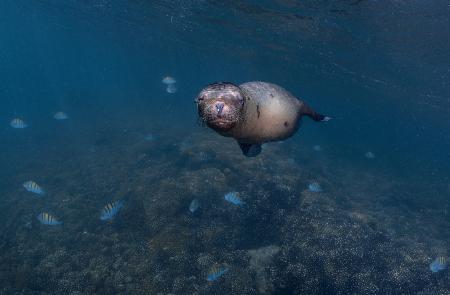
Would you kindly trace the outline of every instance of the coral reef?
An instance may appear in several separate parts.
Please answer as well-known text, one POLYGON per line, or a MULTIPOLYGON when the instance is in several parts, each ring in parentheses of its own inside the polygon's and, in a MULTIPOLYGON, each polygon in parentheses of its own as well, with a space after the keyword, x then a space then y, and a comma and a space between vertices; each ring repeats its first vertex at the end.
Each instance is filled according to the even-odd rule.
MULTIPOLYGON (((431 191, 419 183, 412 184, 367 167, 338 165, 322 151, 320 155, 308 146, 302 148, 291 142, 266 144, 262 154, 255 158, 243 158, 236 143, 226 138, 213 136, 205 128, 189 135, 185 132, 156 134, 153 140, 144 140, 148 130, 117 133, 115 126, 105 126, 90 139, 63 137, 69 143, 60 151, 50 150, 29 162, 16 176, 7 175, 2 181, 3 213, 0 220, 3 225, 0 246, 0 293, 5 294, 313 294, 434 294, 450 292, 448 271, 432 274, 427 266, 438 255, 445 255, 449 246, 448 231, 448 207, 426 198, 431 191), (21 180, 34 176, 39 170, 40 182, 49 191, 44 198, 33 199, 20 188, 21 180), (106 202, 123 198, 126 204, 110 222, 100 222, 100 211, 106 202), (34 217, 44 208, 55 213, 64 223, 60 228, 43 227, 34 217), (206 275, 214 264, 226 264, 231 269, 215 281, 207 282, 206 275), (246 206, 231 206, 222 198, 228 191, 238 191, 246 206), (325 189, 317 194, 306 189, 312 181, 317 181, 325 189), (195 197, 202 204, 194 215, 189 211, 189 204, 195 197)), ((448 195, 448 185, 433 189, 448 195)), ((123 129, 139 130, 137 122, 123 129)), ((13 157, 6 165, 14 166, 17 159, 13 157)))
POLYGON ((271 263, 275 256, 280 250, 279 246, 272 245, 253 250, 249 250, 248 255, 250 256, 250 260, 249 267, 256 272, 256 278, 257 288, 260 294, 270 294, 273 290, 273 285, 268 281, 266 273, 266 269, 271 263))

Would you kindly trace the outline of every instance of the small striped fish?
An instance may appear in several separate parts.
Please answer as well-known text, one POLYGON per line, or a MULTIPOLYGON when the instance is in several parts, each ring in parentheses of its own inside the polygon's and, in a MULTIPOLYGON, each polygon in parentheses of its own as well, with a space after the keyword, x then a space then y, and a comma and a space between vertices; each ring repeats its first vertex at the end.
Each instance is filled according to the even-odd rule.
POLYGON ((124 205, 124 201, 122 200, 117 200, 119 201, 112 202, 105 205, 101 212, 101 216, 100 219, 103 220, 111 220, 118 212, 123 206, 124 205))
POLYGON ((447 268, 447 261, 445 257, 443 256, 438 256, 430 265, 430 270, 435 273, 445 269, 447 268))
POLYGON ((161 82, 167 85, 173 84, 177 82, 176 81, 173 77, 167 76, 163 78, 161 82))
POLYGON ((215 265, 208 272, 206 280, 212 282, 210 281, 215 281, 229 271, 229 268, 225 266, 221 265, 215 265))
POLYGON ((169 84, 168 86, 167 84, 166 91, 167 93, 172 94, 177 92, 177 88, 175 84, 169 84))
POLYGON ((313 148, 313 150, 319 152, 323 150, 323 148, 319 145, 314 145, 313 148))
POLYGON ((238 192, 230 192, 226 194, 225 193, 224 199, 229 202, 235 205, 241 206, 245 204, 240 198, 238 195, 238 192))
POLYGON ((369 159, 374 159, 375 158, 375 154, 372 152, 369 151, 365 153, 365 157, 369 159))
POLYGON ((45 193, 45 192, 36 182, 32 181, 28 181, 23 183, 23 187, 28 191, 39 195, 44 195, 45 193))
POLYGON ((191 213, 195 213, 195 211, 199 208, 200 204, 198 200, 197 199, 193 199, 195 200, 192 200, 189 206, 189 210, 191 213))
POLYGON ((50 215, 49 213, 43 212, 38 215, 37 218, 42 224, 49 225, 58 225, 62 224, 62 222, 57 220, 54 216, 50 215))
POLYGON ((143 138, 147 141, 154 141, 158 138, 153 134, 149 133, 150 134, 148 134, 143 138))
POLYGON ((312 192, 322 192, 323 190, 321 186, 316 182, 314 182, 308 185, 308 190, 312 192))
POLYGON ((10 123, 10 125, 12 128, 19 129, 23 129, 29 126, 23 121, 23 120, 19 118, 17 118, 13 119, 10 123))
POLYGON ((68 119, 68 115, 65 113, 61 111, 57 112, 54 115, 54 119, 59 120, 64 120, 68 119))

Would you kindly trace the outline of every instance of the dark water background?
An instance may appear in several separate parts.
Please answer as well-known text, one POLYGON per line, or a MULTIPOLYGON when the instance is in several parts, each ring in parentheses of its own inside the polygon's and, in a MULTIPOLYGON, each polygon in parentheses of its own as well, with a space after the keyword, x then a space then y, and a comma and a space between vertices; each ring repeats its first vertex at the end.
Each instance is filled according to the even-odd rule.
POLYGON ((432 275, 427 266, 437 255, 448 255, 450 232, 450 121, 450 9, 448 1, 207 1, 72 1, 33 0, 0 2, 0 120, 5 127, 0 129, 0 178, 1 208, 0 279, 3 294, 68 292, 75 294, 110 293, 241 294, 356 293, 379 294, 450 292, 449 276, 446 271, 432 275), (258 159, 244 159, 235 143, 197 125, 194 98, 203 86, 215 81, 245 82, 260 80, 279 84, 335 120, 322 126, 305 119, 299 133, 283 145, 275 145, 258 159), (299 251, 300 240, 289 241, 288 227, 299 222, 303 236, 311 235, 314 246, 343 238, 339 229, 345 227, 347 212, 356 224, 367 222, 369 233, 347 231, 356 239, 349 244, 337 244, 338 253, 326 252, 333 261, 299 251), (290 198, 294 195, 305 201, 309 195, 303 191, 308 180, 322 178, 329 195, 322 196, 324 204, 332 199, 337 210, 326 217, 312 213, 326 210, 321 206, 305 209, 290 198), (250 267, 245 251, 275 244, 282 249, 263 269, 271 283, 264 292, 256 282, 263 275, 250 267), (186 267, 211 252, 211 262, 230 263, 235 271, 214 284, 205 282, 204 275, 210 265, 186 267), (111 227, 101 224, 97 217, 104 203, 121 198, 128 199, 122 215, 111 227), (251 205, 247 213, 229 213, 220 201, 226 190, 243 191, 251 205), (193 238, 179 239, 180 232, 193 231, 198 239, 200 228, 217 227, 225 238, 202 243, 193 238), (64 221, 65 230, 47 229, 34 218, 42 210, 52 211, 64 221), (172 233, 179 253, 158 256, 165 246, 150 246, 160 232, 172 233), (23 191, 22 182, 33 178, 50 192, 41 200, 23 191), (191 198, 203 198, 203 214, 193 219, 186 211, 191 198), (179 91, 168 95, 161 80, 166 74, 177 78, 179 91), (362 246, 362 253, 378 253, 370 259, 353 260, 350 248, 362 246), (30 126, 25 130, 10 129, 9 121, 22 116, 30 126), (306 225, 313 219, 330 232, 313 233, 306 225), (71 117, 65 122, 56 122, 51 116, 62 109, 71 117), (275 235, 254 236, 248 233, 259 226, 275 235), (186 262, 172 267, 170 257, 184 257, 186 262), (392 280, 395 266, 409 274, 392 280), (144 138, 149 132, 158 136, 156 142, 146 143, 144 138), (189 153, 179 152, 182 141, 190 142, 189 153), (325 149, 319 156, 310 149, 317 143, 325 149), (50 265, 42 263, 57 253, 64 253, 50 265), (363 290, 359 282, 368 281, 377 288, 363 290), (189 192, 192 182, 212 179, 189 192), (355 277, 341 284, 336 273, 355 277), (208 160, 197 159, 201 150, 211 154, 208 160), (369 161, 363 155, 370 150, 377 156, 369 161), (290 187, 283 193, 272 188, 277 185, 290 187), (222 183, 213 177, 225 170, 222 183), (271 229, 263 220, 278 220, 271 229), (84 231, 92 236, 86 241, 79 237, 84 231), (248 184, 251 176, 258 183, 253 187, 248 184), (115 249, 104 251, 99 259, 96 249, 115 249), (295 169, 283 163, 295 160, 295 169), (138 269, 140 258, 148 268, 138 269), (302 271, 294 271, 292 265, 302 265, 302 271), (370 241, 374 234, 381 245, 370 241), (68 260, 85 262, 64 264, 68 260), (103 265, 94 271, 92 264, 103 265), (116 278, 119 271, 125 279, 116 278))

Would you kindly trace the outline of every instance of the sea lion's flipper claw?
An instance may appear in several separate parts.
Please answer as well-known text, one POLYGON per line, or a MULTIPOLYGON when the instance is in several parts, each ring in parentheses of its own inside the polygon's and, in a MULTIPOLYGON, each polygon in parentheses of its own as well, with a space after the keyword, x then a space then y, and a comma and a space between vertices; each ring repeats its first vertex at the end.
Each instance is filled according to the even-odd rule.
POLYGON ((238 142, 243 154, 248 157, 254 157, 260 154, 262 149, 261 145, 259 144, 247 144, 238 142))

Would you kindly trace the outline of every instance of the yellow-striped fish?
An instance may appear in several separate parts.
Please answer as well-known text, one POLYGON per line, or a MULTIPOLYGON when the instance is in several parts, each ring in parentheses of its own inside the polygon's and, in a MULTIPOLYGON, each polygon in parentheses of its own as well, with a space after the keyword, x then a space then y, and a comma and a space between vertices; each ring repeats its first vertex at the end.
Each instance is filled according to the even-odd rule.
POLYGON ((177 88, 175 84, 168 84, 166 88, 166 92, 171 93, 169 94, 173 94, 177 92, 177 88))
POLYGON ((54 119, 59 120, 64 120, 68 119, 68 115, 65 113, 61 111, 59 111, 54 114, 54 119))
POLYGON ((230 270, 230 269, 228 266, 224 265, 214 265, 209 271, 207 275, 206 280, 212 282, 210 281, 215 281, 218 279, 230 270))
POLYGON ((12 128, 19 129, 23 129, 29 126, 23 121, 23 120, 19 118, 17 118, 13 119, 10 123, 10 125, 12 128))
POLYGON ((62 222, 57 220, 54 216, 50 215, 49 213, 43 212, 38 215, 37 218, 42 224, 49 225, 58 225, 62 224, 62 222))
POLYGON ((113 218, 123 206, 124 205, 124 201, 123 200, 119 200, 105 205, 101 212, 100 220, 109 220, 113 218))
POLYGON ((438 256, 430 265, 429 267, 432 272, 438 272, 447 268, 447 261, 446 257, 442 256, 438 256))
POLYGON ((161 82, 167 85, 168 85, 176 83, 176 81, 173 77, 169 76, 167 76, 163 78, 161 82))
POLYGON ((28 191, 39 195, 44 195, 45 193, 45 192, 36 182, 32 181, 28 181, 23 183, 23 187, 28 191))

